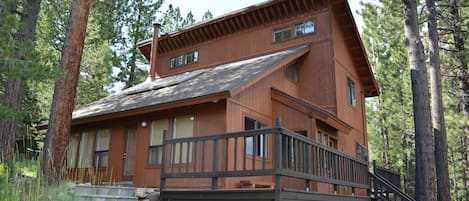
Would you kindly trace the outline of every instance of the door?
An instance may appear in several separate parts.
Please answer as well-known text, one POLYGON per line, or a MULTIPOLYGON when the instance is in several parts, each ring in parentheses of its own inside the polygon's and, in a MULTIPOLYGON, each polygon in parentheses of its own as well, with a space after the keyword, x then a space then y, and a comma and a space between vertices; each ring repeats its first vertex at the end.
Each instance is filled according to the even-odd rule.
POLYGON ((126 133, 127 139, 126 144, 126 148, 124 154, 124 165, 123 176, 124 180, 132 180, 135 170, 136 149, 136 140, 137 128, 135 127, 128 127, 126 133))

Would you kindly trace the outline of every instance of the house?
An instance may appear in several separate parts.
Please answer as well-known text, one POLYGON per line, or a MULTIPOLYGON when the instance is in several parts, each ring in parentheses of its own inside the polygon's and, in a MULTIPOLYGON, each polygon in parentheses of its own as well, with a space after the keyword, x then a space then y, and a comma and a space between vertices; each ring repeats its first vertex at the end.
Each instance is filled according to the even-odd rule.
POLYGON ((139 49, 150 63, 150 78, 143 83, 92 103, 74 111, 67 163, 71 177, 78 180, 91 180, 97 182, 118 182, 127 181, 137 186, 160 188, 164 200, 188 200, 195 197, 204 200, 226 199, 231 196, 246 200, 269 200, 336 199, 339 195, 341 200, 369 200, 367 192, 370 188, 368 173, 365 98, 377 96, 379 92, 347 0, 270 0, 169 34, 159 35, 159 25, 155 25, 153 38, 139 43, 139 49))

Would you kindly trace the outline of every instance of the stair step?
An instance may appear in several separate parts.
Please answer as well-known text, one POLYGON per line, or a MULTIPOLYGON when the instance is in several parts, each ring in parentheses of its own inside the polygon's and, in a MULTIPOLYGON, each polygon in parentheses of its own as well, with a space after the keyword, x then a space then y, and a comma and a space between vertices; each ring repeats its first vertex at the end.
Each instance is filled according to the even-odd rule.
POLYGON ((81 185, 77 185, 75 188, 75 195, 79 196, 83 195, 110 196, 134 197, 135 197, 135 194, 136 188, 132 187, 114 186, 102 186, 96 185, 98 186, 81 185))
POLYGON ((122 196, 102 195, 79 195, 78 198, 79 201, 138 201, 138 197, 122 196))

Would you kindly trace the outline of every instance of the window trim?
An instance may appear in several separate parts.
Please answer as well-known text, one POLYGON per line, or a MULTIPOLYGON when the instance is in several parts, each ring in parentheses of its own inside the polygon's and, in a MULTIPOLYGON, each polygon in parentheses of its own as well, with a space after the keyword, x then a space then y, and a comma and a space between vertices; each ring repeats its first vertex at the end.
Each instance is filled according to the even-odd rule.
POLYGON ((158 166, 162 164, 162 157, 160 158, 158 153, 162 153, 163 142, 160 143, 162 144, 151 144, 152 141, 153 127, 156 121, 166 121, 166 129, 162 129, 167 131, 167 137, 168 135, 170 124, 171 123, 170 120, 172 118, 160 118, 152 121, 151 120, 148 144, 147 161, 147 165, 150 166, 158 166), (156 149, 156 163, 151 163, 151 154, 150 154, 153 149, 156 149))
POLYGON ((357 106, 357 102, 356 87, 355 87, 356 85, 354 81, 349 77, 347 77, 346 89, 347 97, 347 102, 349 106, 355 107, 357 106))
POLYGON ((96 168, 107 168, 109 165, 109 154, 111 138, 112 130, 109 128, 100 128, 102 129, 98 129, 94 130, 95 135, 94 142, 93 160, 93 164, 92 166, 96 168), (109 130, 109 136, 108 145, 107 149, 98 150, 97 145, 98 147, 98 137, 100 133, 100 131, 104 131, 105 130, 109 130), (104 155, 107 154, 107 161, 105 162, 105 166, 100 166, 99 164, 100 160, 96 160, 100 158, 101 158, 102 155, 104 155))
MULTIPOLYGON (((248 137, 244 137, 244 152, 245 156, 249 156, 259 158, 264 158, 268 159, 270 154, 269 153, 269 139, 268 135, 257 135, 254 139, 254 136, 248 137), (248 140, 251 139, 252 148, 253 148, 251 153, 248 152, 248 140), (255 151, 257 150, 262 150, 259 152, 255 151)), ((245 132, 246 130, 246 121, 247 119, 255 121, 254 122, 254 130, 266 128, 268 127, 268 124, 250 117, 248 116, 244 116, 243 120, 244 128, 245 132)))
POLYGON ((294 37, 292 33, 292 29, 291 25, 287 25, 289 26, 286 26, 278 28, 272 30, 272 41, 275 42, 279 42, 287 40, 294 38, 294 37), (276 33, 282 33, 282 37, 281 39, 277 40, 276 39, 276 33), (284 38, 284 34, 283 33, 286 33, 287 29, 290 34, 291 35, 287 38, 284 38))
POLYGON ((192 65, 198 63, 199 59, 199 52, 198 50, 194 50, 192 51, 186 52, 182 54, 179 54, 173 57, 170 57, 169 62, 169 68, 171 69, 175 69, 189 65, 192 65), (192 55, 192 60, 191 62, 187 62, 188 55, 192 55))
POLYGON ((295 23, 294 26, 294 37, 299 37, 307 35, 314 33, 315 33, 315 24, 314 20, 310 19, 311 20, 307 20, 299 23, 295 23), (312 31, 307 33, 305 31, 305 27, 306 29, 305 25, 308 23, 311 23, 312 25, 312 31), (299 26, 303 26, 302 29, 304 33, 303 33, 300 35, 298 35, 297 28, 299 26))
MULTIPOLYGON (((189 164, 193 162, 193 144, 189 143, 186 148, 186 152, 181 154, 182 156, 183 157, 179 158, 178 159, 179 155, 175 156, 177 157, 171 156, 171 160, 174 161, 174 164, 180 164, 178 165, 185 164, 189 164), (187 152, 188 150, 189 154, 190 155, 185 156, 187 160, 183 160, 184 156, 187 152)), ((171 134, 172 139, 185 138, 185 136, 179 137, 176 135, 177 129, 176 130, 177 125, 177 121, 176 118, 181 117, 188 117, 190 116, 192 123, 192 135, 189 137, 193 137, 195 133, 195 123, 196 115, 193 113, 189 114, 186 114, 176 115, 172 117, 172 136, 171 134)), ((179 147, 175 149, 183 150, 186 145, 186 143, 181 144, 180 142, 179 145, 180 146, 184 147, 182 148, 179 147)), ((173 145, 177 147, 177 144, 173 145)))
POLYGON ((308 35, 316 33, 316 22, 315 18, 311 18, 305 20, 293 23, 291 23, 287 25, 280 26, 276 28, 272 29, 272 41, 273 43, 282 42, 290 40, 297 38, 303 37, 308 35), (310 22, 312 23, 312 32, 305 33, 301 34, 302 35, 297 34, 297 26, 304 25, 310 22), (288 38, 283 38, 279 40, 276 40, 275 34, 279 31, 285 30, 288 29, 290 30, 290 37, 288 38))

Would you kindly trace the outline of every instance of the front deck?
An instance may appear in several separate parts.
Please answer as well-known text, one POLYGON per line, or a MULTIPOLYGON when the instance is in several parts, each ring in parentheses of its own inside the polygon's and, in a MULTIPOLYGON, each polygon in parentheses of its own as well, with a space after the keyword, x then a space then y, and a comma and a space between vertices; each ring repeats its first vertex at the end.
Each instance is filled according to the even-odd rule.
POLYGON ((369 190, 368 163, 359 159, 318 143, 313 140, 282 127, 278 121, 276 128, 271 128, 224 134, 199 137, 168 139, 165 132, 163 143, 158 151, 161 151, 161 179, 160 184, 161 200, 320 200, 369 200, 369 190), (200 183, 197 189, 179 187, 187 183, 200 183), (244 183, 253 183, 251 188, 242 188, 244 183), (261 183, 260 188, 256 188, 257 183, 261 183))

